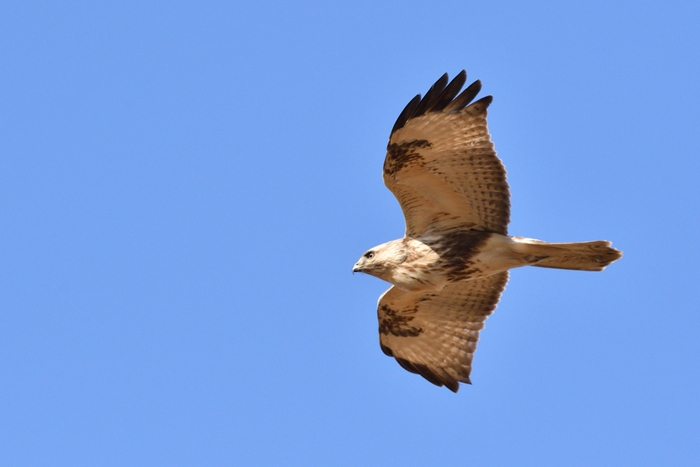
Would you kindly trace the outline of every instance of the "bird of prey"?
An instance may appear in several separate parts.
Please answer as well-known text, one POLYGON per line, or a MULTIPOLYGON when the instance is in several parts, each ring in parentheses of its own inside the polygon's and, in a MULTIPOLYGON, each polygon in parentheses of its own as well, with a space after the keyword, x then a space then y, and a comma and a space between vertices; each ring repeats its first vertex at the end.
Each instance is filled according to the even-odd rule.
POLYGON ((444 74, 423 97, 416 95, 402 111, 392 129, 383 168, 384 183, 400 202, 407 228, 403 238, 379 245, 365 252, 353 268, 353 272, 364 272, 393 284, 379 299, 378 308, 380 347, 386 355, 393 356, 404 369, 422 376, 433 384, 458 392, 460 382, 471 384, 470 373, 479 335, 486 319, 494 310, 508 279, 508 270, 519 266, 531 266, 589 271, 600 271, 623 255, 608 242, 550 243, 527 238, 508 236, 507 228, 510 215, 509 188, 504 167, 496 153, 487 128, 487 109, 492 100, 491 95, 472 102, 482 87, 478 80, 459 93, 466 81, 466 73, 463 69, 448 85, 448 75, 444 74))

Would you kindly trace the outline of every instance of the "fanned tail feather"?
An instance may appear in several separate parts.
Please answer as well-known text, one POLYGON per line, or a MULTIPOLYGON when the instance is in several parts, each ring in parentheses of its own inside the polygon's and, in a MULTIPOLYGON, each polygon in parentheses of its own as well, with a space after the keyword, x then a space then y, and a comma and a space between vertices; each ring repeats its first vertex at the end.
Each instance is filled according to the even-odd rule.
POLYGON ((522 254, 524 259, 532 266, 562 269, 590 271, 600 271, 613 262, 622 257, 622 252, 611 247, 611 242, 605 241, 576 242, 568 243, 549 243, 533 239, 518 237, 511 237, 516 242, 514 250, 522 254))

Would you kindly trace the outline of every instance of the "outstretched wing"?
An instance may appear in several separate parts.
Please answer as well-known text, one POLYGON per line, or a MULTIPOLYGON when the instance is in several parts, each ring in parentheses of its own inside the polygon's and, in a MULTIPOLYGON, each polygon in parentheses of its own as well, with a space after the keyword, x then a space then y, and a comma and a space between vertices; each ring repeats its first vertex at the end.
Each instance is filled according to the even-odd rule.
POLYGON ((510 211, 509 192, 505 170, 494 149, 486 123, 487 109, 493 98, 488 96, 468 105, 481 89, 481 81, 476 81, 457 96, 467 78, 464 69, 449 85, 447 74, 443 75, 421 100, 419 94, 407 106, 399 117, 391 133, 383 170, 384 182, 400 202, 406 222, 406 235, 419 237, 427 231, 438 232, 459 229, 471 229, 506 234, 510 211))
POLYGON ((460 382, 471 383, 469 378, 473 356, 481 330, 487 317, 494 311, 508 279, 508 271, 477 279, 449 284, 439 292, 407 292, 393 286, 380 297, 378 307, 380 346, 385 354, 394 357, 402 367, 411 372, 419 374, 435 385, 447 387, 454 392, 458 391, 460 382))

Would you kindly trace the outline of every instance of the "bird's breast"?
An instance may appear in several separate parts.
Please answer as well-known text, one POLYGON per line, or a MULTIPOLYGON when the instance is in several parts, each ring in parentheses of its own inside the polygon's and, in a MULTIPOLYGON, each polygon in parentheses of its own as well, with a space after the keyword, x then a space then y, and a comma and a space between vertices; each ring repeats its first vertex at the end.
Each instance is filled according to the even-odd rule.
POLYGON ((449 283, 485 277, 514 267, 521 266, 523 262, 514 257, 509 247, 510 239, 504 235, 479 231, 468 230, 451 232, 444 235, 410 240, 406 242, 406 260, 394 269, 391 283, 405 290, 421 290, 440 289, 449 283))
POLYGON ((400 264, 393 268, 389 282, 398 287, 407 291, 440 289, 446 284, 446 280, 439 271, 440 256, 431 246, 419 240, 413 239, 406 239, 406 260, 400 264))

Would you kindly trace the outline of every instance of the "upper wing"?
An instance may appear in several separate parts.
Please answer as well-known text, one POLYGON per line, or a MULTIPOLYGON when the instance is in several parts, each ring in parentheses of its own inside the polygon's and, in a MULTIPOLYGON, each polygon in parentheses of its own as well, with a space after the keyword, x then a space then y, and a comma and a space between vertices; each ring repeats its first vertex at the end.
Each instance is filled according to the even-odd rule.
POLYGON ((460 381, 471 384, 469 377, 473 355, 476 349, 479 332, 484 326, 485 320, 494 310, 508 279, 508 271, 477 279, 449 284, 439 292, 407 292, 393 286, 380 297, 378 307, 380 346, 386 355, 395 357, 399 364, 408 371, 419 374, 435 385, 447 387, 454 392, 458 391, 460 381))
POLYGON ((402 208, 406 223, 406 235, 419 236, 430 230, 474 229, 506 234, 510 212, 509 191, 504 167, 497 156, 487 128, 486 110, 493 97, 488 96, 468 105, 481 89, 481 81, 476 81, 457 96, 467 77, 464 70, 448 85, 447 74, 443 75, 422 99, 417 95, 402 112, 392 130, 383 169, 384 182, 397 198, 402 208))

